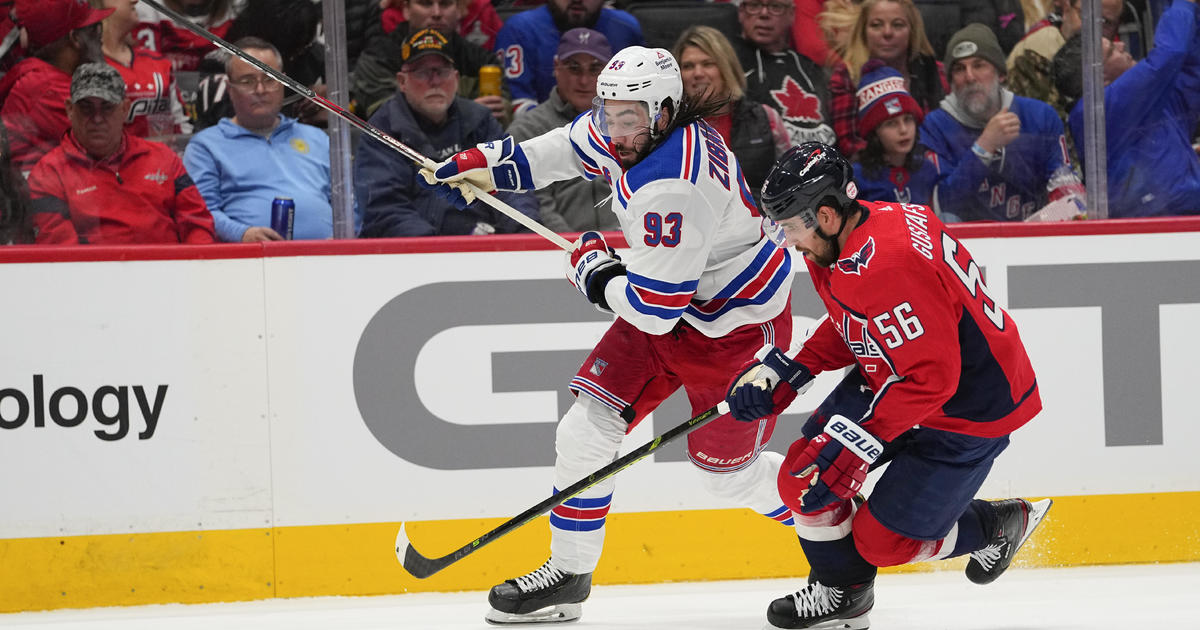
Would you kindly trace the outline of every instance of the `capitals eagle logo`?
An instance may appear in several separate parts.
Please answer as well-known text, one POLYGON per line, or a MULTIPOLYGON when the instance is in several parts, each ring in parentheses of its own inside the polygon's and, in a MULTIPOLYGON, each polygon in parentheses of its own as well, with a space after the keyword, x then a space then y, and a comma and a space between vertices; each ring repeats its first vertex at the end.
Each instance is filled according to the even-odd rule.
POLYGON ((867 241, 859 250, 848 257, 840 259, 836 262, 837 266, 843 273, 850 274, 861 275, 861 270, 867 268, 869 262, 873 256, 875 251, 875 245, 873 237, 869 237, 867 241))

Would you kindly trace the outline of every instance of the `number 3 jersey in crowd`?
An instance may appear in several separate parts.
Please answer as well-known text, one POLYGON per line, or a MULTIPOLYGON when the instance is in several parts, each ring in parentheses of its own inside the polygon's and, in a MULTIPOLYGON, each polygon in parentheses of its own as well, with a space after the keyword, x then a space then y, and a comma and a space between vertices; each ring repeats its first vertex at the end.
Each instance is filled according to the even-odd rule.
POLYGON ((806 260, 815 288, 829 311, 795 358, 816 373, 857 363, 876 396, 860 424, 883 440, 890 440, 916 425, 982 437, 1006 436, 1040 412, 1041 406, 1035 375, 1013 320, 993 299, 983 281, 981 268, 928 207, 918 205, 864 202, 863 219, 851 234, 836 263, 827 269, 806 260))
POLYGON ((628 273, 607 283, 605 294, 609 305, 618 316, 649 334, 667 334, 681 319, 710 338, 720 337, 740 326, 767 322, 787 308, 792 270, 789 251, 777 247, 764 236, 760 216, 734 156, 714 129, 701 121, 677 128, 645 158, 625 172, 616 153, 584 113, 568 125, 520 143, 529 161, 534 184, 539 188, 557 181, 583 176, 590 180, 602 176, 614 190, 612 206, 631 251, 622 254, 628 273))

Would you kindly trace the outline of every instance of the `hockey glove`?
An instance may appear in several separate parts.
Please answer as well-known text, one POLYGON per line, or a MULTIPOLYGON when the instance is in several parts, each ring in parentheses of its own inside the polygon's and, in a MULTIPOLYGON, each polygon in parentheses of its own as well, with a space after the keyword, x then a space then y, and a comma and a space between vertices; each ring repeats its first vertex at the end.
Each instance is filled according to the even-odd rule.
POLYGON ((789 507, 803 514, 813 514, 852 497, 860 491, 871 466, 883 452, 883 444, 872 434, 844 416, 835 415, 825 425, 823 432, 810 440, 804 437, 796 441, 788 451, 778 479, 781 496, 789 507))
POLYGON ((603 311, 612 313, 604 294, 606 284, 615 277, 626 273, 626 269, 613 249, 609 247, 601 234, 592 230, 582 234, 568 253, 567 264, 567 278, 589 301, 603 311))
POLYGON ((479 144, 474 148, 462 151, 436 166, 433 173, 438 181, 448 183, 465 180, 485 191, 500 190, 512 191, 531 190, 535 188, 529 165, 521 146, 509 135, 503 139, 479 144))
POLYGON ((746 363, 732 381, 727 391, 726 400, 730 407, 730 414, 737 420, 749 422, 780 413, 788 407, 797 396, 811 387, 814 376, 806 366, 790 359, 778 348, 769 344, 763 346, 756 354, 754 360, 746 363))
POLYGON ((439 182, 432 171, 422 168, 419 173, 418 183, 423 187, 429 189, 452 206, 459 210, 465 210, 470 203, 474 201, 476 197, 473 191, 461 181, 445 183, 439 182))

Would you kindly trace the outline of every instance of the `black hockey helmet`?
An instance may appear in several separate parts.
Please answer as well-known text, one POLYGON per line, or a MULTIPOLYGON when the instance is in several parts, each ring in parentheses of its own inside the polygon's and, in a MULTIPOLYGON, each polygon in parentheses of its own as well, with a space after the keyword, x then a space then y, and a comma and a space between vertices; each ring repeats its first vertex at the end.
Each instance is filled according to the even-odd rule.
POLYGON ((853 179, 853 170, 850 164, 836 148, 819 142, 808 141, 789 149, 768 171, 761 192, 762 210, 771 221, 778 221, 800 215, 807 228, 814 228, 816 224, 816 211, 823 205, 834 207, 845 217, 856 204, 857 189, 853 179))

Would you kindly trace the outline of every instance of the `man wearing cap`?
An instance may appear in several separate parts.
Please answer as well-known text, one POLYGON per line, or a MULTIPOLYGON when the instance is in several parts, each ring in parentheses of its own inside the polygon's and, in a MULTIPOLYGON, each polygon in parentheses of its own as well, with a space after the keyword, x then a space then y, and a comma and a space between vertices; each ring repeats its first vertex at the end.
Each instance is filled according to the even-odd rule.
POLYGON ((993 32, 984 24, 972 23, 955 33, 949 42, 944 64, 953 90, 924 121, 921 134, 927 146, 938 155, 943 175, 933 194, 934 209, 947 221, 1023 221, 1049 202, 1072 195, 1082 196, 1082 186, 1072 168, 1066 147, 1062 122, 1050 104, 1013 94, 1003 86, 1006 71, 1005 58, 993 32))
MULTIPOLYGON (((554 60, 555 87, 549 99, 516 119, 507 131, 519 143, 568 124, 582 112, 590 111, 596 94, 596 79, 612 56, 612 50, 606 37, 600 32, 580 27, 568 31, 562 35, 554 60)), ((607 231, 619 229, 619 222, 607 203, 603 203, 611 194, 611 188, 602 177, 591 180, 578 179, 555 182, 536 191, 543 225, 557 232, 607 231)))
MULTIPOLYGON (((454 64, 457 41, 434 29, 423 29, 412 33, 401 48, 402 67, 397 74, 398 90, 369 120, 372 125, 433 160, 439 161, 475 144, 503 138, 505 133, 488 108, 456 95, 458 73, 454 64)), ((358 148, 355 161, 355 189, 357 201, 364 212, 362 237, 385 237, 509 233, 524 229, 518 223, 477 200, 461 211, 437 193, 418 184, 418 168, 408 159, 378 141, 364 137, 358 148)), ((502 193, 498 197, 528 216, 538 220, 537 199, 530 193, 502 193)))
POLYGON ((41 157, 57 145, 69 126, 64 104, 69 97, 72 73, 82 63, 102 60, 100 23, 113 9, 94 9, 84 0, 16 0, 12 11, 16 21, 26 32, 28 57, 17 64, 0 79, 0 114, 8 130, 14 164, 26 175, 41 157))
POLYGON ((365 117, 369 116, 395 92, 397 86, 396 73, 400 70, 402 44, 413 33, 426 28, 436 29, 453 42, 455 65, 460 71, 458 94, 489 108, 498 119, 503 119, 508 113, 508 100, 500 95, 480 95, 478 78, 481 66, 500 64, 499 57, 494 52, 464 38, 457 31, 462 10, 458 0, 396 0, 393 4, 401 7, 405 20, 389 33, 370 38, 354 67, 351 96, 356 108, 365 117))
POLYGON ((116 70, 105 63, 82 64, 74 72, 66 108, 71 127, 59 145, 38 162, 29 176, 29 183, 36 243, 73 244, 213 243, 213 219, 178 156, 166 145, 141 139, 127 132, 124 123, 130 106, 125 97, 125 84, 116 70))
MULTIPOLYGON (((187 145, 183 161, 212 212, 219 240, 230 242, 258 242, 286 238, 270 227, 272 202, 277 197, 291 198, 295 205, 293 239, 325 239, 333 237, 328 136, 321 130, 280 114, 284 96, 284 87, 256 67, 238 57, 230 56, 226 63, 230 99, 235 115, 197 133, 187 145)), ((256 37, 244 37, 235 42, 236 46, 275 70, 283 68, 280 53, 271 43, 256 37)))

